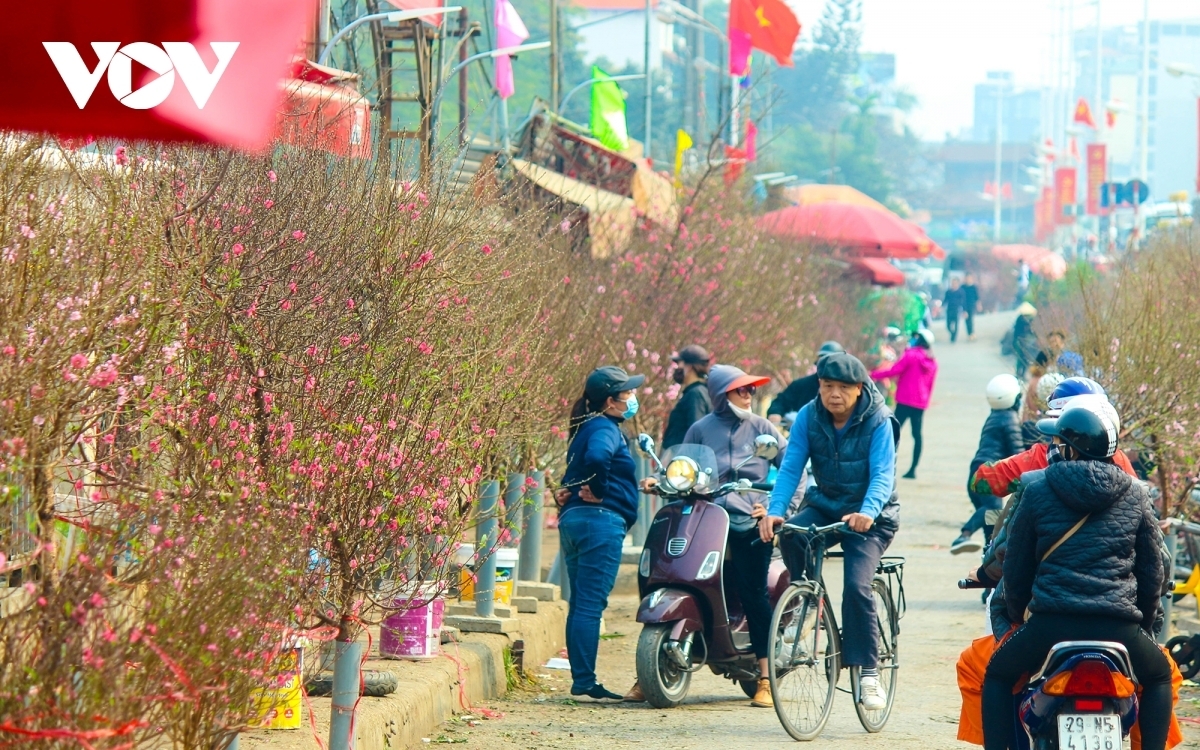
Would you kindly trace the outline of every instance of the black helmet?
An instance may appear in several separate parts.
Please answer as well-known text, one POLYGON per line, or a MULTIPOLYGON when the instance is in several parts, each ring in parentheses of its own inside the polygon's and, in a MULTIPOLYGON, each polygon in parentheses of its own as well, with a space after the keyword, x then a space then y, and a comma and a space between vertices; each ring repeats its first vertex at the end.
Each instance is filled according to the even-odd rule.
POLYGON ((1045 419, 1038 422, 1038 429, 1044 434, 1058 437, 1066 444, 1072 447, 1086 458, 1096 460, 1110 459, 1116 452, 1118 440, 1118 428, 1112 419, 1098 403, 1087 402, 1069 405, 1057 419, 1045 419))
POLYGON ((845 352, 844 348, 840 343, 831 340, 823 343, 818 350, 818 358, 831 354, 845 352))

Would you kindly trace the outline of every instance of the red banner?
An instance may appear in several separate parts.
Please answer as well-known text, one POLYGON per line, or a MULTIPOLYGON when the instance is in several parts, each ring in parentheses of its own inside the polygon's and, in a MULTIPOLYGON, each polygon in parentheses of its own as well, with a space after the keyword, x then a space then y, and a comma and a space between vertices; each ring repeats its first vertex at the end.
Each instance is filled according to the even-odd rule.
POLYGON ((1100 203, 1102 187, 1106 181, 1106 168, 1107 164, 1106 149, 1105 144, 1089 144, 1086 149, 1087 190, 1086 197, 1086 211, 1088 215, 1097 216, 1103 213, 1100 203))
POLYGON ((1035 236, 1039 242, 1044 240, 1052 234, 1054 227, 1054 212, 1055 208, 1054 191, 1049 187, 1043 187, 1041 194, 1035 203, 1035 236))
POLYGON ((1055 193, 1055 223, 1059 225, 1069 225, 1075 223, 1075 218, 1074 214, 1077 188, 1076 171, 1075 167, 1055 169, 1054 189, 1055 193))

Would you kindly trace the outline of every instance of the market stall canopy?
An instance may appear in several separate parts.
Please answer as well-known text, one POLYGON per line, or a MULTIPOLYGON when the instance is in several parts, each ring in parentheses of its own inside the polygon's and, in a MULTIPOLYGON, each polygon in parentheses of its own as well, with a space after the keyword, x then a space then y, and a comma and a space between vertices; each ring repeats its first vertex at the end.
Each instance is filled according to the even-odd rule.
POLYGON ((1068 265, 1062 256, 1044 247, 1020 244, 993 246, 991 251, 994 257, 1014 263, 1024 260, 1035 273, 1050 279, 1059 279, 1065 275, 1068 265))
POLYGON ((796 205, 804 206, 825 203, 839 203, 866 206, 881 211, 889 210, 881 203, 852 187, 847 185, 809 184, 788 186, 783 189, 783 197, 796 205))
POLYGON ((902 219, 891 212, 854 204, 822 203, 804 206, 794 206, 767 213, 758 220, 760 228, 778 237, 830 245, 843 250, 850 256, 909 259, 944 258, 946 253, 916 225, 902 219))
POLYGON ((876 285, 889 287, 896 286, 903 286, 906 282, 906 277, 902 271, 890 263, 887 259, 879 258, 855 258, 850 261, 849 273, 864 279, 870 283, 876 285))
POLYGON ((6 5, 6 22, 0 26, 0 61, 9 72, 0 83, 0 129, 53 133, 61 136, 211 142, 253 149, 264 147, 274 133, 283 80, 317 10, 317 0, 111 0, 101 3, 82 0, 65 0, 53 3, 19 2, 6 5))
POLYGON ((567 203, 578 206, 586 210, 588 218, 588 232, 591 243, 591 255, 595 258, 605 258, 625 250, 632 235, 635 222, 633 199, 604 190, 520 159, 513 159, 511 163, 520 174, 539 188, 557 196, 567 203))

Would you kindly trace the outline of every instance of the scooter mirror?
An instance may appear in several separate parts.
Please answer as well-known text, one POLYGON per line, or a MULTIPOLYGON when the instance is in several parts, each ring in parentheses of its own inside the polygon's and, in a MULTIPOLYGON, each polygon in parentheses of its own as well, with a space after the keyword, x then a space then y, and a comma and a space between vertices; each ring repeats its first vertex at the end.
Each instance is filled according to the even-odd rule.
POLYGON ((771 435, 764 434, 756 437, 754 454, 756 457, 768 460, 772 460, 779 454, 779 448, 777 439, 771 435))
POLYGON ((655 441, 651 436, 645 433, 640 433, 637 441, 639 449, 644 453, 649 454, 654 453, 655 447, 655 441))

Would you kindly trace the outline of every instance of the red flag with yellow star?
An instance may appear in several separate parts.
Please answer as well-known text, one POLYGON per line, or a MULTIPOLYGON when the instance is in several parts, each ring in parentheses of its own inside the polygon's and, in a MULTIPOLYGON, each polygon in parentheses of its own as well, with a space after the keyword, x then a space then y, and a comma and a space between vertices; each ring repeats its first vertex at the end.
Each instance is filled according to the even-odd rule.
POLYGON ((1094 129, 1096 128, 1096 124, 1089 106, 1085 98, 1080 98, 1076 106, 1073 120, 1075 123, 1082 124, 1094 129))
POLYGON ((792 67, 792 52, 801 27, 799 21, 789 7, 781 0, 732 0, 729 13, 730 62, 731 74, 743 76, 751 48, 758 49, 772 56, 782 66, 792 67))

